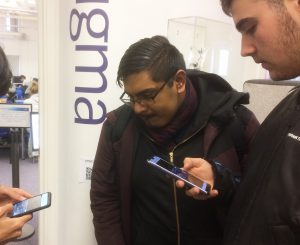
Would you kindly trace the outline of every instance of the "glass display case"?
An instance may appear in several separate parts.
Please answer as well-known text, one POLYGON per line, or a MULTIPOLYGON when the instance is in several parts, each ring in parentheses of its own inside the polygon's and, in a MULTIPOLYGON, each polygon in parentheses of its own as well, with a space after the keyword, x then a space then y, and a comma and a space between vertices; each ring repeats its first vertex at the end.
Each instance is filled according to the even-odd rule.
POLYGON ((202 70, 208 72, 215 73, 221 76, 232 84, 232 86, 240 90, 242 89, 242 83, 247 80, 255 78, 265 78, 265 71, 252 61, 252 59, 242 58, 240 54, 240 45, 241 39, 240 34, 236 31, 233 23, 228 23, 207 19, 200 17, 183 17, 181 18, 168 19, 168 31, 167 36, 170 42, 178 48, 184 56, 187 68, 202 70))

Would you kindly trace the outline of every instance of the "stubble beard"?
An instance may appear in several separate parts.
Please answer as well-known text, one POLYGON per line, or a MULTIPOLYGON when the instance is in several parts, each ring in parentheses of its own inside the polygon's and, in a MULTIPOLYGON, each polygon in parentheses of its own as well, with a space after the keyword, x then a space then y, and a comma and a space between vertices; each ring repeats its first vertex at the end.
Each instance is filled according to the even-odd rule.
POLYGON ((278 71, 274 72, 273 77, 271 72, 270 74, 272 79, 277 80, 291 79, 300 76, 300 28, 297 24, 292 18, 284 6, 279 13, 278 11, 278 19, 277 19, 279 26, 279 33, 281 33, 277 40, 282 49, 285 54, 287 62, 282 68, 279 67, 278 71))

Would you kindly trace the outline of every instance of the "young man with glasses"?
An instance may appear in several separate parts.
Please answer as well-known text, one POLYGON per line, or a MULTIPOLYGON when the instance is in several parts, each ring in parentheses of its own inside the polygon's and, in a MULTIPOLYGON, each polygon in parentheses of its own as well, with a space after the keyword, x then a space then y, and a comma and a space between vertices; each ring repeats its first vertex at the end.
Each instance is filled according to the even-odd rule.
MULTIPOLYGON (((155 36, 151 38, 144 38, 130 46, 120 61, 117 78, 118 84, 125 89, 120 98, 124 105, 109 113, 103 126, 93 167, 91 187, 91 206, 96 237, 99 244, 120 245, 168 245, 221 244, 223 229, 222 223, 231 200, 221 193, 217 197, 204 201, 195 200, 186 196, 183 190, 176 189, 174 180, 147 164, 146 160, 157 154, 180 168, 185 157, 202 157, 220 162, 237 175, 243 170, 243 161, 248 151, 248 146, 259 125, 253 113, 240 104, 248 103, 248 95, 237 92, 224 80, 219 76, 194 70, 186 70, 182 54, 162 36, 155 36)), ((223 179, 227 178, 227 172, 219 168, 220 174, 224 174, 223 179)), ((217 194, 212 191, 211 198, 217 194)))

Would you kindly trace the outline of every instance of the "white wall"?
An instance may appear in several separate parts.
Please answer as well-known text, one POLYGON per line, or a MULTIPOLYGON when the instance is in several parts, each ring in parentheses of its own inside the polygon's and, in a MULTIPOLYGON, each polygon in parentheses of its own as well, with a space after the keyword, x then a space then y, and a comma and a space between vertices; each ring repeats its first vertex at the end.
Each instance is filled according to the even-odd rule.
POLYGON ((0 37, 0 46, 2 46, 7 56, 8 55, 19 56, 19 74, 12 74, 15 75, 20 75, 22 74, 26 76, 26 80, 30 81, 29 80, 34 77, 38 77, 38 38, 37 26, 38 28, 37 20, 20 20, 20 33, 24 34, 24 37, 19 36, 12 34, 1 32, 0 37))
MULTIPOLYGON (((82 96, 91 102, 95 118, 102 114, 96 101, 100 100, 105 104, 108 111, 113 109, 120 105, 119 98, 121 91, 115 84, 117 68, 120 58, 129 45, 141 38, 158 34, 167 35, 167 24, 169 18, 189 16, 199 16, 228 22, 232 21, 222 13, 219 4, 219 0, 154 0, 150 1, 132 0, 112 1, 108 3, 98 3, 101 1, 90 3, 77 3, 73 0, 57 1, 41 0, 39 6, 39 39, 40 43, 39 56, 39 74, 41 78, 40 94, 41 102, 40 108, 41 116, 41 132, 40 187, 41 191, 50 191, 54 194, 52 207, 40 213, 40 245, 69 245, 96 244, 92 223, 92 217, 89 206, 89 193, 90 183, 79 183, 79 167, 81 158, 93 159, 102 125, 80 124, 74 122, 76 115, 74 109, 75 101, 82 96), (83 22, 81 34, 77 41, 72 41, 69 34, 70 16, 72 9, 77 9, 79 13, 84 12, 88 14, 95 9, 101 9, 108 15, 109 23, 108 42, 104 42, 103 38, 96 39, 90 37, 86 30, 86 21, 83 22), (75 66, 95 66, 103 64, 96 52, 78 51, 74 50, 76 45, 106 45, 108 49, 105 53, 108 60, 108 67, 104 72, 108 85, 107 89, 102 93, 81 93, 75 92, 75 86, 92 87, 101 84, 101 80, 97 74, 93 73, 75 72, 75 66)), ((95 31, 101 31, 103 19, 99 18, 92 21, 95 31)), ((82 105, 79 109, 81 116, 86 117, 88 113, 86 107, 82 105)), ((77 25, 74 20, 71 25, 75 34, 77 25)))

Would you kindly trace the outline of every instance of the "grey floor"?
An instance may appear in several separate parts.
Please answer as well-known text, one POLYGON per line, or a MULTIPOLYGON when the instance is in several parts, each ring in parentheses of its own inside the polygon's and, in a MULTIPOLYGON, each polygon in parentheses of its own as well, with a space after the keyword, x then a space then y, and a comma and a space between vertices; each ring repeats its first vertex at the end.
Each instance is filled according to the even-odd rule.
MULTIPOLYGON (((37 158, 33 159, 25 158, 27 159, 19 159, 19 167, 20 177, 19 175, 20 188, 24 189, 33 195, 37 195, 39 190, 38 171, 38 162, 37 158)), ((10 153, 10 148, 0 148, 0 184, 3 185, 12 186, 12 166, 9 159, 10 153)), ((20 241, 7 243, 10 245, 38 245, 38 212, 33 214, 33 218, 30 222, 29 220, 29 224, 34 228, 35 232, 33 236, 27 239, 20 241)))

